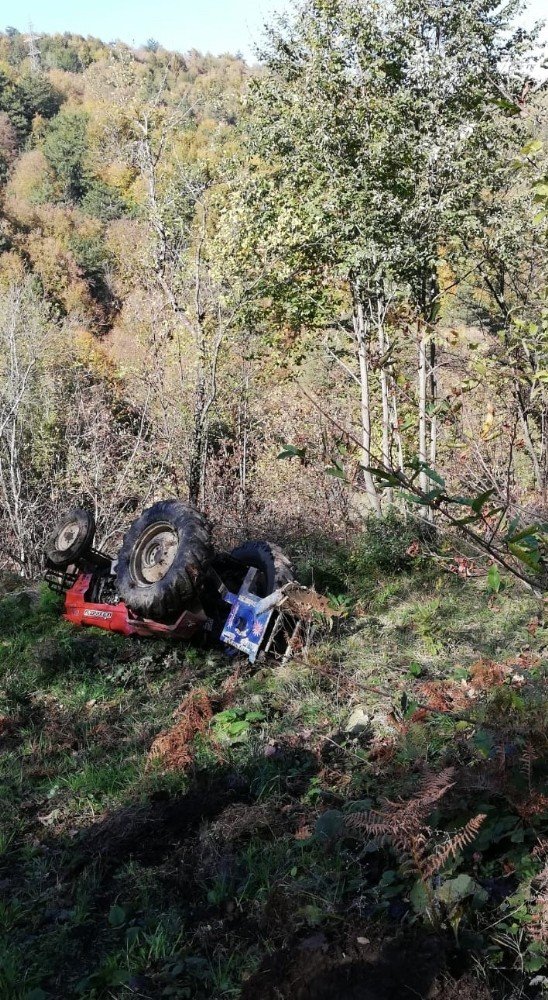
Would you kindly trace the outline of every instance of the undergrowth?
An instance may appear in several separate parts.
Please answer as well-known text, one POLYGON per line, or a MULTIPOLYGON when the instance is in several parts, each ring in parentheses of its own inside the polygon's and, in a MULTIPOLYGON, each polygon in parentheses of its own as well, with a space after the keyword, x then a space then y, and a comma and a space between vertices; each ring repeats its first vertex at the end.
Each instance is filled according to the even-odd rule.
POLYGON ((20 1000, 77 997, 262 997, 254 975, 281 949, 289 958, 300 944, 329 950, 338 941, 382 941, 400 933, 436 934, 447 975, 480 968, 493 997, 542 996, 548 911, 548 853, 546 629, 542 604, 510 583, 494 595, 483 580, 461 579, 415 549, 406 525, 381 572, 376 537, 365 538, 355 550, 301 551, 301 563, 344 606, 331 631, 319 629, 307 653, 284 665, 267 660, 254 667, 218 652, 74 630, 59 618, 59 601, 48 593, 7 596, 0 602, 0 996, 20 1000))

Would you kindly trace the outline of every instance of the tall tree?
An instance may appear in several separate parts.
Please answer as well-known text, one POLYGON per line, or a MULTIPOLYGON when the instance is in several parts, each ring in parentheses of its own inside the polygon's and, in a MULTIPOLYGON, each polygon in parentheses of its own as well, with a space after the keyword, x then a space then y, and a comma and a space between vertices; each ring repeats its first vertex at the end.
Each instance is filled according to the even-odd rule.
POLYGON ((436 460, 436 324, 441 302, 440 265, 462 249, 464 236, 476 233, 481 221, 475 206, 483 189, 495 185, 512 146, 519 148, 522 129, 513 104, 522 89, 521 36, 508 34, 509 23, 520 5, 513 1, 503 8, 494 0, 393 0, 387 4, 371 0, 310 0, 270 31, 265 55, 266 71, 255 84, 250 107, 250 150, 263 166, 252 160, 244 200, 250 208, 246 238, 263 257, 286 261, 282 274, 271 274, 271 298, 281 298, 295 318, 316 316, 323 303, 325 281, 344 283, 350 303, 360 383, 362 452, 365 489, 376 512, 381 505, 370 473, 373 443, 390 466, 394 426, 389 396, 394 353, 386 332, 387 306, 404 295, 415 313, 418 356, 418 454, 423 465, 436 460), (375 439, 372 405, 378 379, 381 404, 381 440, 375 439))
POLYGON ((88 138, 87 134, 88 116, 84 112, 77 110, 62 110, 51 122, 44 143, 44 154, 58 182, 60 198, 72 201, 79 201, 87 189, 90 179, 86 161, 88 150, 88 138))

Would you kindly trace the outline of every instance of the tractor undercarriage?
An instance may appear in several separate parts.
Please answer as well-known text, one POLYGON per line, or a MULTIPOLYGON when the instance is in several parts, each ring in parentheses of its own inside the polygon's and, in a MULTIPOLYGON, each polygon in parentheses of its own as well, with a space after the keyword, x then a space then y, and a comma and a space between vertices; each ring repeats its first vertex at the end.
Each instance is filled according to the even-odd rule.
POLYGON ((250 541, 229 554, 214 554, 202 517, 179 501, 166 501, 144 512, 125 537, 120 553, 114 558, 92 547, 93 528, 88 513, 77 508, 66 516, 48 541, 45 579, 52 589, 65 595, 64 618, 76 626, 92 626, 129 636, 160 637, 167 639, 216 641, 247 656, 252 664, 260 652, 274 652, 285 660, 297 648, 304 624, 314 616, 302 600, 305 590, 294 581, 288 558, 272 543, 250 541))

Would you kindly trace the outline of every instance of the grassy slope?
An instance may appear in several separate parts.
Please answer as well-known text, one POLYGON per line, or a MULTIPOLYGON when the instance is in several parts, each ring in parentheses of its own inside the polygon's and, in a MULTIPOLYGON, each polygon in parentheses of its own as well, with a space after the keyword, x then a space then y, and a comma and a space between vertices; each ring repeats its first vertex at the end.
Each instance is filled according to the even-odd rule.
MULTIPOLYGON (((56 599, 44 591, 37 603, 7 596, 0 605, 0 997, 38 999, 48 997, 238 997, 269 997, 267 955, 303 940, 327 954, 348 935, 369 945, 402 929, 435 929, 449 969, 462 968, 473 951, 491 978, 497 996, 511 995, 512 983, 526 984, 542 966, 541 947, 529 937, 531 879, 542 865, 530 857, 539 833, 548 831, 547 803, 537 796, 546 779, 545 633, 538 601, 514 587, 490 599, 483 581, 465 581, 429 570, 349 585, 360 597, 352 615, 311 647, 307 661, 262 665, 257 672, 218 653, 121 639, 91 630, 78 633, 59 619, 56 599), (453 766, 453 787, 433 808, 430 851, 480 811, 487 816, 476 840, 453 857, 432 881, 418 879, 406 846, 397 851, 345 828, 347 813, 399 796, 414 797, 425 773, 453 766), (169 748, 184 766, 168 768, 162 756, 151 759, 150 747, 159 732, 174 726, 190 739, 191 762, 181 738, 169 748), (205 688, 212 721, 198 714, 194 727, 172 714, 190 690, 205 688), (361 736, 344 734, 346 719, 358 704, 371 721, 361 736), (252 975, 262 961, 265 979, 256 993, 252 975)), ((276 982, 290 984, 292 973, 286 963, 276 982)))

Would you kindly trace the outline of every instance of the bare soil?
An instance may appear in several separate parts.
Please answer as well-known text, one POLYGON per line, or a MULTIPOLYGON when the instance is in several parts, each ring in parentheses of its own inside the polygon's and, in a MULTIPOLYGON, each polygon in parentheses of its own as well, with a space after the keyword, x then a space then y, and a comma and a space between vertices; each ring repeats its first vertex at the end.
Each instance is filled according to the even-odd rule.
POLYGON ((406 997, 445 1000, 490 1000, 493 994, 469 974, 456 981, 446 975, 447 947, 443 939, 422 934, 402 936, 375 946, 367 936, 369 927, 346 928, 346 936, 330 943, 322 933, 314 935, 289 948, 277 952, 267 958, 256 973, 244 986, 241 1000, 352 1000, 402 1000, 406 997))

